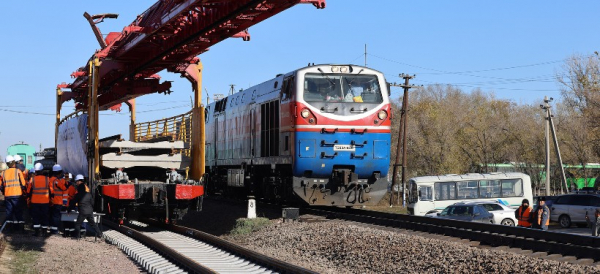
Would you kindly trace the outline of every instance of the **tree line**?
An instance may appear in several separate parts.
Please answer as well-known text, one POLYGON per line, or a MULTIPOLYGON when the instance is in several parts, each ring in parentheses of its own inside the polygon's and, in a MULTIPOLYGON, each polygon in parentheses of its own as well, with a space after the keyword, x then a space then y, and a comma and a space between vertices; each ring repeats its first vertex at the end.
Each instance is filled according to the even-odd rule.
MULTIPOLYGON (((529 174, 536 189, 539 189, 545 162, 545 112, 540 107, 539 103, 526 104, 498 98, 493 93, 477 89, 467 92, 455 86, 436 84, 412 89, 409 94, 407 150, 408 156, 408 178, 415 176, 447 174, 460 174, 470 172, 492 172, 490 165, 501 163, 517 163, 519 171, 529 174)), ((583 165, 584 169, 570 176, 595 177, 594 170, 586 170, 587 163, 600 163, 600 56, 596 53, 589 56, 573 56, 568 58, 563 65, 561 72, 556 75, 557 84, 561 87, 561 98, 557 98, 552 107, 559 145, 564 164, 583 165)), ((394 113, 392 123, 392 164, 395 158, 402 97, 393 101, 394 113)), ((551 180, 553 187, 560 188, 559 170, 552 165, 551 180)), ((556 163, 553 148, 550 162, 556 163)), ((542 103, 544 98, 539 98, 538 102, 542 103)))

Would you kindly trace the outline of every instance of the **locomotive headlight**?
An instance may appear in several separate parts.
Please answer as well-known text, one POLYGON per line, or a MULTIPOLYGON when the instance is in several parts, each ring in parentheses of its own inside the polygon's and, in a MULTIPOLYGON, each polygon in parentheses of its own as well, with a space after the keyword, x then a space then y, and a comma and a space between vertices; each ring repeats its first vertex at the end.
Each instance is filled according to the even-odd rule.
POLYGON ((383 119, 387 118, 388 115, 386 111, 385 110, 381 110, 378 114, 378 118, 381 120, 385 120, 383 119))
POLYGON ((340 72, 345 73, 348 71, 348 67, 347 67, 344 66, 340 68, 340 72))
POLYGON ((307 118, 308 117, 310 113, 308 109, 304 109, 301 111, 301 115, 303 118, 307 118))
POLYGON ((335 73, 339 71, 339 67, 336 66, 332 66, 331 69, 331 71, 335 73))

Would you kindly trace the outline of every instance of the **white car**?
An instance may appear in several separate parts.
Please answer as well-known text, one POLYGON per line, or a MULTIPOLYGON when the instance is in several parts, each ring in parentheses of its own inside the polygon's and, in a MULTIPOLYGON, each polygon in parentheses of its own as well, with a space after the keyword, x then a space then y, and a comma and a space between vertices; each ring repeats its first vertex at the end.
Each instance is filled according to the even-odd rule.
POLYGON ((481 205, 494 215, 494 224, 498 224, 510 226, 515 226, 518 222, 515 216, 515 209, 497 202, 489 201, 483 201, 479 202, 472 202, 472 203, 481 205))

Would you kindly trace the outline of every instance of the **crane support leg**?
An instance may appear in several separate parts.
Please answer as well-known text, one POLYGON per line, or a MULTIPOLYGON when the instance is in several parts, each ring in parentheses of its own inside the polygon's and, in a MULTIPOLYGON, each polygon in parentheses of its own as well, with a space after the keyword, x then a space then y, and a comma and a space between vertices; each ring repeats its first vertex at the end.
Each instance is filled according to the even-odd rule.
POLYGON ((195 67, 197 78, 192 83, 194 94, 194 105, 192 111, 192 140, 191 179, 196 180, 200 180, 205 172, 205 112, 204 107, 202 104, 202 71, 203 67, 201 62, 199 60, 197 64, 191 64, 190 67, 195 67))
POLYGON ((58 130, 60 122, 60 114, 62 106, 62 92, 61 88, 57 87, 56 91, 57 95, 56 102, 56 114, 55 133, 55 149, 57 149, 58 139, 58 130))
POLYGON ((129 140, 133 142, 137 141, 136 122, 136 103, 135 98, 134 98, 124 102, 128 105, 130 112, 130 119, 129 136, 129 140))
POLYGON ((90 62, 90 71, 88 95, 88 146, 89 144, 88 153, 88 171, 90 191, 93 197, 95 195, 96 183, 99 172, 99 164, 98 125, 99 120, 98 119, 99 114, 98 105, 98 93, 99 79, 98 74, 100 67, 100 62, 98 58, 96 58, 90 62))

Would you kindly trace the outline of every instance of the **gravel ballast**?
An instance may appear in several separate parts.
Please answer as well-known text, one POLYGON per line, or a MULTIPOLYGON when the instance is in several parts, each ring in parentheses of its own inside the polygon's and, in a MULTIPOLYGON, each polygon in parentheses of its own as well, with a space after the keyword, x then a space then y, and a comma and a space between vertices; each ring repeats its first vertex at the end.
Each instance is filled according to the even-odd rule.
POLYGON ((596 273, 600 272, 600 267, 579 265, 531 257, 500 250, 476 248, 465 244, 388 231, 337 221, 314 223, 292 222, 274 224, 257 232, 243 236, 227 236, 228 239, 242 244, 249 248, 273 257, 323 273, 596 273))

